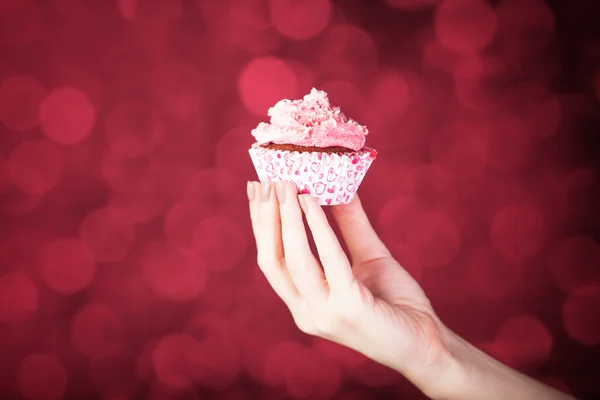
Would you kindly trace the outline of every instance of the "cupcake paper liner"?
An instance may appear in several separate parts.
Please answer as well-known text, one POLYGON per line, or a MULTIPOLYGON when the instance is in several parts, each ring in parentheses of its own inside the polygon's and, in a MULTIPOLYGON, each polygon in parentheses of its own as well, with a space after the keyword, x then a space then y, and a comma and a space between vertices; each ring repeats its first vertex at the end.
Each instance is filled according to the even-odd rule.
POLYGON ((329 154, 321 152, 302 152, 282 150, 268 149, 255 144, 248 150, 260 182, 275 182, 282 181, 289 182, 295 185, 299 194, 309 194, 316 198, 320 205, 336 205, 349 203, 353 198, 367 171, 378 154, 375 150, 366 147, 360 151, 344 154, 329 154))

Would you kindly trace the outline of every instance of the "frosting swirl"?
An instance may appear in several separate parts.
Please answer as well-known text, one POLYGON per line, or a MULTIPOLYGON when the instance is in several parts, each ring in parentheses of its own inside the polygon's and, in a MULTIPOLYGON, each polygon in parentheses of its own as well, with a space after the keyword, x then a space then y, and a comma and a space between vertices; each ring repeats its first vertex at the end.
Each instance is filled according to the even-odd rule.
POLYGON ((327 96, 326 92, 314 88, 301 100, 281 100, 268 110, 268 116, 270 116, 270 123, 261 122, 252 132, 258 144, 291 144, 299 146, 330 147, 339 146, 357 151, 363 148, 368 132, 367 128, 348 118, 340 111, 339 107, 332 107, 327 96))

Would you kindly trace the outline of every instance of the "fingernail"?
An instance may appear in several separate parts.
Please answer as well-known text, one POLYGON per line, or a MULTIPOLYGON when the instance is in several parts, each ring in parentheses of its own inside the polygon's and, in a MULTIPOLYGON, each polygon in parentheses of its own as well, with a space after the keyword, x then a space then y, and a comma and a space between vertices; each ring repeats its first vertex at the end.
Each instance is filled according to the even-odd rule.
POLYGON ((306 195, 299 195, 298 198, 301 208, 305 214, 309 211, 308 210, 306 199, 306 195))
POLYGON ((266 182, 263 182, 261 185, 261 198, 263 202, 267 202, 270 198, 271 191, 271 187, 270 183, 266 182))
POLYGON ((252 182, 248 181, 247 184, 247 193, 248 199, 249 201, 253 201, 255 197, 255 191, 254 186, 252 182))
POLYGON ((286 190, 285 183, 283 182, 278 182, 276 185, 276 191, 279 204, 283 204, 285 202, 286 194, 286 190))

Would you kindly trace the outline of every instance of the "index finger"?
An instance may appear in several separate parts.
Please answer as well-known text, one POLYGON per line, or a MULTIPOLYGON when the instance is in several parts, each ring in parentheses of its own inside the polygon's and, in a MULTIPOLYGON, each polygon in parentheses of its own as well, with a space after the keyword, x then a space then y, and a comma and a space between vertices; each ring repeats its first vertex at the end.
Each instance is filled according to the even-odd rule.
POLYGON ((364 263, 381 258, 391 257, 390 253, 373 228, 363 208, 360 200, 357 193, 349 204, 334 206, 332 208, 332 213, 339 227, 352 259, 356 263, 364 263))

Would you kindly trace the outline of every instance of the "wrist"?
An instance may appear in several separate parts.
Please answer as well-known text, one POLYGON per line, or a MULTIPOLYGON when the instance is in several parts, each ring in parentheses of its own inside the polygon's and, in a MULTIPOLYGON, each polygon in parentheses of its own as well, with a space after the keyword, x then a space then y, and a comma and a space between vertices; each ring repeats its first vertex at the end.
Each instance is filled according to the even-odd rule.
POLYGON ((429 344, 424 354, 420 349, 418 354, 408 358, 412 361, 402 363, 402 365, 397 364, 392 367, 403 375, 428 397, 434 400, 452 400, 456 398, 457 390, 466 380, 466 370, 461 358, 457 356, 462 352, 458 349, 462 346, 460 338, 438 321, 438 333, 435 341, 429 344))

